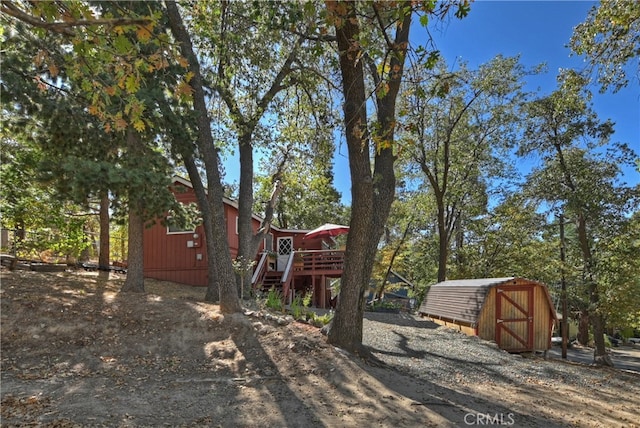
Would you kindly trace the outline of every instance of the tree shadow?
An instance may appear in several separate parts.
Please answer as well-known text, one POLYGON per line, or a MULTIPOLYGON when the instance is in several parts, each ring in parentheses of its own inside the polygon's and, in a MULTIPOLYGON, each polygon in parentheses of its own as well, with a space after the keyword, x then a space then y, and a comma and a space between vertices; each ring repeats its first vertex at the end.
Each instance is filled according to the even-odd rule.
POLYGON ((480 374, 496 381, 511 383, 511 379, 502 374, 498 368, 502 366, 504 362, 498 361, 487 362, 476 358, 472 354, 460 355, 448 354, 444 355, 422 349, 413 348, 409 345, 411 338, 394 330, 392 333, 398 336, 397 346, 397 350, 391 350, 383 349, 373 346, 368 347, 372 354, 378 354, 390 356, 396 358, 402 358, 419 360, 430 359, 441 360, 443 364, 456 363, 457 373, 474 373, 475 376, 480 374))
MULTIPOLYGON (((12 280, 3 281, 3 314, 11 314, 12 319, 3 316, 2 355, 2 396, 15 395, 17 403, 30 397, 44 397, 47 404, 31 414, 29 420, 6 420, 7 424, 52 423, 62 419, 84 426, 163 426, 220 424, 224 426, 302 426, 301 421, 313 421, 313 426, 323 426, 324 413, 288 387, 288 380, 280 375, 279 369, 261 345, 249 321, 225 321, 217 306, 208 303, 164 297, 156 294, 121 293, 121 278, 114 282, 105 271, 97 274, 65 275, 27 274, 33 281, 29 283, 14 275, 12 280), (3 333, 5 327, 13 331, 11 335, 3 333)), ((332 403, 331 393, 327 393, 323 402, 332 403)))
MULTIPOLYGON (((431 421, 441 426, 494 425, 499 424, 517 426, 564 426, 574 423, 582 417, 567 407, 566 401, 556 387, 550 389, 543 379, 552 379, 563 384, 561 391, 570 391, 574 382, 584 382, 582 375, 575 379, 561 367, 533 357, 529 363, 515 365, 514 371, 502 370, 500 366, 517 361, 528 361, 520 357, 501 352, 476 355, 470 352, 462 352, 459 345, 460 341, 477 340, 456 333, 428 334, 415 329, 398 326, 384 332, 396 336, 395 346, 389 347, 374 337, 368 341, 371 353, 384 357, 382 361, 397 361, 386 367, 397 374, 389 375, 389 370, 381 370, 376 367, 364 367, 364 369, 386 386, 401 395, 416 402, 415 406, 424 407, 440 415, 442 419, 431 421), (428 344, 430 340, 451 341, 431 349, 428 344), (475 383, 486 384, 485 388, 478 389, 467 386, 475 383), (510 403, 508 393, 516 393, 519 397, 510 403)), ((601 421, 609 419, 611 426, 620 424, 621 419, 609 414, 606 408, 616 401, 616 397, 594 389, 583 400, 591 400, 591 405, 601 421)), ((597 371, 592 373, 594 385, 603 382, 619 382, 597 371)), ((493 346, 482 342, 472 346, 493 346)), ((371 333, 381 331, 372 328, 371 333)))
MULTIPOLYGON (((306 402, 287 386, 288 380, 283 372, 283 368, 278 366, 264 349, 252 324, 244 315, 235 314, 226 317, 230 321, 225 320, 231 332, 230 338, 244 357, 244 361, 238 369, 239 373, 245 373, 242 383, 251 382, 251 386, 265 396, 265 401, 276 403, 279 408, 277 415, 267 411, 261 416, 261 426, 300 426, 302 420, 315 421, 316 426, 325 426, 321 421, 322 417, 310 403, 306 402)), ((246 414, 243 414, 244 408, 238 403, 230 405, 230 411, 236 410, 238 417, 237 421, 238 426, 246 424, 246 414)))
MULTIPOLYGON (((99 276, 84 280, 71 276, 41 275, 41 285, 37 287, 19 277, 12 281, 3 281, 2 394, 20 394, 24 397, 49 397, 49 404, 28 423, 47 424, 63 419, 85 426, 192 426, 346 426, 351 424, 381 426, 465 426, 472 420, 478 425, 496 421, 496 414, 506 424, 513 418, 515 426, 560 426, 522 407, 510 406, 505 396, 492 399, 475 394, 456 382, 456 376, 476 372, 483 378, 514 385, 514 381, 500 375, 497 368, 501 361, 480 361, 472 355, 443 355, 416 346, 407 330, 417 331, 417 336, 426 337, 438 331, 427 321, 412 320, 394 329, 389 322, 382 325, 397 337, 397 349, 369 348, 373 353, 381 356, 431 362, 454 360, 459 372, 451 372, 451 379, 430 377, 428 367, 409 372, 367 366, 356 358, 323 342, 317 331, 309 327, 301 333, 292 326, 281 327, 274 321, 257 320, 239 315, 222 317, 214 305, 192 299, 166 298, 159 294, 132 294, 119 292, 121 278, 105 280, 99 276), (18 313, 21 318, 9 319, 18 313)), ((522 383, 515 388, 529 388, 563 409, 562 396, 522 383)))
MULTIPOLYGON (((439 415, 442 419, 435 418, 431 421, 438 424, 452 424, 456 426, 483 425, 541 426, 548 427, 565 426, 561 423, 550 421, 543 417, 524 412, 512 406, 465 392, 463 388, 446 387, 447 381, 437 383, 429 380, 428 368, 424 366, 424 372, 412 373, 401 371, 389 365, 385 371, 375 367, 364 367, 365 370, 390 389, 413 401, 413 405, 422 407, 439 415)), ((479 362, 469 355, 443 355, 422 349, 417 349, 410 346, 410 337, 393 330, 398 337, 397 350, 387 350, 369 346, 372 353, 390 356, 397 359, 404 358, 416 361, 416 366, 421 367, 419 360, 441 360, 440 364, 450 364, 454 361, 456 369, 450 376, 450 381, 453 385, 467 373, 480 373, 493 382, 512 384, 512 380, 501 373, 498 369, 503 363, 499 362, 479 362)))
POLYGON ((405 312, 395 313, 376 312, 370 311, 364 311, 364 318, 368 320, 382 323, 408 327, 412 327, 420 329, 437 329, 441 326, 429 320, 420 318, 411 314, 405 312))
POLYGON ((486 425, 525 426, 554 427, 565 427, 564 423, 550 420, 544 416, 524 412, 505 403, 487 399, 461 390, 434 383, 425 379, 412 377, 400 372, 390 373, 394 370, 383 370, 373 367, 366 367, 365 370, 388 388, 412 401, 412 405, 423 410, 428 415, 429 421, 422 421, 423 426, 430 422, 439 426, 463 426, 486 425))

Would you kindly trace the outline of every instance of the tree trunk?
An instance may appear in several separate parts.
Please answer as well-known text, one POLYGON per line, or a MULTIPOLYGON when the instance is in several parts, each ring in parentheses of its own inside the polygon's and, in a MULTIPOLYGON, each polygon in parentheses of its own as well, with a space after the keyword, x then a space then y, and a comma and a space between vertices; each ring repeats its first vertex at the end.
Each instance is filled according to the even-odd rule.
POLYGON ((13 260, 12 260, 8 270, 13 271, 17 266, 18 260, 18 256, 23 247, 24 241, 26 235, 25 230, 24 220, 21 218, 17 219, 14 231, 14 234, 11 247, 11 252, 13 256, 13 260))
POLYGON ((579 213, 578 218, 578 237, 582 251, 583 261, 587 274, 588 288, 590 304, 590 317, 594 338, 594 364, 613 366, 611 358, 607 355, 604 337, 604 321, 601 314, 599 314, 598 309, 600 305, 598 288, 596 279, 593 272, 595 267, 587 232, 587 226, 585 217, 583 213, 579 213))
MULTIPOLYGON (((253 226, 253 155, 251 141, 251 135, 246 135, 241 138, 240 155, 241 170, 240 175, 238 231, 239 237, 238 257, 242 262, 243 268, 255 260, 261 243, 270 230, 277 202, 282 191, 281 177, 288 158, 287 154, 278 166, 272 179, 274 186, 270 199, 266 207, 263 220, 258 231, 254 235, 253 226)), ((240 290, 244 287, 243 293, 247 297, 251 295, 251 281, 243 281, 242 277, 240 272, 236 272, 236 282, 240 290)), ((248 267, 241 274, 245 275, 252 270, 248 267)))
MULTIPOLYGON (((253 203, 253 148, 251 142, 251 134, 245 135, 240 136, 239 148, 240 168, 240 175, 238 205, 238 251, 237 258, 245 263, 252 261, 255 259, 259 246, 259 240, 255 239, 252 225, 253 203)), ((236 272, 236 283, 239 289, 243 286, 240 274, 236 272)), ((243 294, 249 296, 249 292, 243 294)))
POLYGON ((219 154, 211 135, 210 125, 211 121, 208 114, 202 76, 199 63, 194 51, 190 36, 185 27, 175 1, 167 1, 166 5, 168 18, 172 33, 180 45, 181 53, 188 60, 190 71, 194 74, 190 82, 193 89, 193 102, 197 117, 198 134, 197 145, 204 162, 207 180, 208 195, 204 196, 204 188, 197 170, 190 170, 189 174, 195 189, 199 187, 196 193, 203 213, 205 232, 207 243, 207 258, 209 265, 208 289, 204 299, 208 301, 215 301, 219 299, 221 311, 225 313, 233 313, 242 311, 238 296, 225 224, 224 207, 224 191, 220 175, 219 154))
MULTIPOLYGON (((91 246, 95 241, 94 237, 90 237, 87 228, 86 223, 83 227, 83 231, 85 239, 88 244, 80 253, 78 258, 78 262, 82 263, 89 262, 91 257, 91 246)), ((67 254, 67 263, 70 259, 70 256, 71 255, 67 254)))
POLYGON ((454 225, 455 237, 455 248, 456 252, 455 257, 456 263, 458 267, 458 272, 461 272, 465 270, 466 260, 464 253, 464 233, 462 225, 462 214, 459 210, 456 214, 455 227, 454 225))
POLYGON ((386 284, 389 276, 392 270, 395 260, 403 245, 410 230, 413 219, 409 219, 406 226, 400 241, 394 250, 394 251, 390 260, 389 265, 381 282, 381 284, 375 297, 378 299, 382 299, 385 289, 386 284))
MULTIPOLYGON (((217 65, 217 78, 214 87, 220 97, 229 109, 234 126, 237 131, 240 166, 240 175, 238 205, 238 253, 236 257, 240 264, 245 266, 255 260, 260 243, 269 230, 273 214, 266 213, 263 224, 267 226, 254 234, 253 225, 253 147, 252 142, 254 130, 267 110, 268 106, 279 92, 293 84, 284 80, 294 69, 292 65, 298 57, 298 52, 306 37, 300 36, 289 52, 269 87, 264 90, 261 95, 255 92, 255 107, 242 112, 241 104, 233 90, 233 67, 229 67, 231 53, 227 50, 221 56, 217 65)), ((221 23, 219 30, 219 38, 224 41, 230 28, 227 24, 227 20, 231 15, 227 2, 222 2, 221 23)), ((242 287, 241 273, 237 271, 236 280, 238 288, 242 287)))
POLYGON ((144 222, 143 218, 140 212, 141 206, 134 200, 130 200, 129 204, 128 227, 128 261, 127 276, 122 288, 122 292, 144 292, 144 283, 143 244, 144 222))
POLYGON ((206 190, 202 182, 197 166, 193 157, 190 153, 183 152, 182 157, 196 196, 202 217, 205 234, 204 242, 207 253, 207 279, 208 285, 204 300, 211 302, 219 302, 220 296, 220 291, 218 286, 216 266, 216 261, 210 259, 213 257, 208 255, 215 255, 215 247, 213 243, 214 237, 213 230, 215 226, 213 219, 213 214, 208 199, 206 190))
POLYGON ((99 216, 100 228, 99 260, 98 263, 100 269, 109 269, 110 263, 110 217, 109 213, 110 203, 108 192, 104 191, 101 195, 99 216))
POLYGON ((327 10, 340 16, 334 16, 344 99, 344 116, 352 189, 352 208, 341 289, 335 314, 328 332, 328 342, 357 354, 369 355, 362 343, 364 304, 364 293, 369 284, 378 243, 383 231, 395 193, 395 182, 393 145, 395 112, 395 102, 401 80, 410 26, 411 8, 406 4, 399 5, 406 15, 398 26, 394 46, 395 52, 390 53, 387 91, 377 93, 378 121, 379 127, 373 175, 371 170, 369 134, 367 128, 366 96, 361 45, 356 42, 361 34, 355 2, 339 2, 341 8, 337 8, 336 1, 326 1, 327 10), (339 9, 344 10, 344 14, 340 14, 339 9))
POLYGON ((337 303, 336 312, 328 332, 328 342, 350 351, 357 353, 362 351, 362 341, 365 283, 369 280, 366 274, 368 237, 372 233, 373 205, 373 180, 371 175, 367 126, 366 99, 364 81, 364 72, 359 49, 351 44, 358 38, 360 32, 356 16, 355 3, 342 3, 348 11, 341 24, 336 24, 336 31, 344 98, 344 116, 352 189, 352 209, 350 221, 350 232, 347 237, 344 268, 341 283, 340 296, 337 303))
MULTIPOLYGON (((589 296, 590 310, 589 309, 591 324, 593 329, 595 350, 594 351, 594 363, 601 365, 613 366, 611 358, 606 353, 606 348, 604 338, 604 321, 601 314, 598 313, 600 304, 598 287, 595 275, 595 260, 593 256, 592 250, 587 228, 587 220, 585 216, 585 210, 581 202, 577 207, 577 225, 578 239, 582 255, 589 296)), ((564 178, 565 183, 574 194, 578 190, 565 160, 561 144, 556 142, 554 145, 564 178)))
POLYGON ((578 330, 577 339, 580 344, 584 346, 587 346, 589 342, 589 330, 590 322, 589 324, 590 319, 589 314, 587 310, 582 310, 579 316, 578 326, 578 330))
POLYGON ((442 282, 446 280, 447 272, 448 248, 448 235, 446 223, 444 202, 440 199, 437 202, 437 216, 438 238, 439 245, 438 266, 438 282, 442 282))
POLYGON ((591 320, 594 336, 594 364, 612 367, 614 366, 613 361, 608 353, 607 355, 604 337, 605 332, 604 329, 604 321, 601 315, 597 313, 592 313, 591 320))
MULTIPOLYGON (((222 185, 216 192, 219 198, 219 204, 215 203, 216 198, 212 192, 207 193, 203 185, 193 158, 189 157, 184 161, 201 208, 205 233, 205 242, 207 251, 208 273, 208 285, 205 300, 211 302, 219 302, 222 313, 228 313, 241 312, 241 308, 235 283, 235 279, 228 242, 227 231, 225 224, 222 185)), ((210 186, 214 183, 208 180, 210 186)))

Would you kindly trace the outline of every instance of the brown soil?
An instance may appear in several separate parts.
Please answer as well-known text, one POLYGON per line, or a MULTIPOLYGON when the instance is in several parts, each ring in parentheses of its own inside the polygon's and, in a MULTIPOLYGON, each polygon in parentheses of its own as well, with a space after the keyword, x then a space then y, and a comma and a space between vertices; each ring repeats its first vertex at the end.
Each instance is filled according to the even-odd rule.
MULTIPOLYGON (((390 367, 373 367, 327 344, 317 328, 295 322, 287 324, 246 315, 223 316, 216 305, 202 302, 205 290, 156 281, 146 281, 146 295, 119 293, 124 276, 82 272, 67 273, 1 272, 2 371, 1 426, 237 426, 300 427, 323 426, 464 426, 500 424, 518 426, 640 426, 640 377, 613 370, 584 367, 584 371, 597 371, 602 383, 578 382, 549 388, 534 379, 527 379, 527 389, 498 378, 491 384, 441 385, 407 376, 390 367), (619 382, 608 382, 614 376, 619 382)), ((559 367, 574 367, 558 362, 559 367)))

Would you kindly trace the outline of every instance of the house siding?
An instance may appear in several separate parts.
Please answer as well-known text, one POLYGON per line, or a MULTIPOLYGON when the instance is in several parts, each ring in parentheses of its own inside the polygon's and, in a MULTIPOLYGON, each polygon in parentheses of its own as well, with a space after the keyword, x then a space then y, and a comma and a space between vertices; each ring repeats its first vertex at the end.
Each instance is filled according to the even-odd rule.
MULTIPOLYGON (((189 285, 207 286, 207 261, 205 235, 203 226, 197 226, 194 232, 168 233, 167 227, 162 224, 161 220, 157 220, 153 226, 145 229, 144 236, 144 273, 145 277, 168 281, 178 282, 189 285), (193 242, 193 246, 188 246, 189 241, 193 242)), ((175 196, 178 201, 185 204, 197 201, 192 189, 187 189, 183 192, 175 192, 175 196)))
MULTIPOLYGON (((197 286, 208 286, 208 279, 207 255, 204 226, 197 226, 195 232, 168 233, 167 227, 158 219, 153 226, 144 229, 144 273, 145 277, 197 286), (190 247, 189 241, 193 243, 190 247)), ((239 244, 237 228, 238 207, 231 201, 225 201, 225 224, 230 252, 233 260, 237 257, 239 244)), ((277 242, 278 237, 293 237, 293 249, 320 249, 321 240, 303 240, 306 230, 280 230, 272 227, 270 232, 273 236, 273 243, 277 242)), ((177 201, 181 203, 197 203, 197 198, 194 191, 186 181, 181 179, 174 179, 174 194, 177 201)), ((261 221, 254 215, 252 222, 254 232, 258 230, 261 221)), ((263 251, 264 242, 260 242, 259 252, 263 251)))
POLYGON ((495 331, 496 307, 495 303, 496 295, 496 289, 493 287, 488 290, 486 298, 486 304, 484 304, 481 312, 477 320, 478 327, 477 330, 477 335, 481 338, 487 340, 495 340, 495 331))
POLYGON ((552 332, 555 320, 555 309, 552 304, 550 297, 544 285, 539 285, 535 287, 534 294, 534 303, 536 310, 534 320, 534 329, 535 333, 534 340, 534 348, 542 350, 551 348, 551 340, 552 332))

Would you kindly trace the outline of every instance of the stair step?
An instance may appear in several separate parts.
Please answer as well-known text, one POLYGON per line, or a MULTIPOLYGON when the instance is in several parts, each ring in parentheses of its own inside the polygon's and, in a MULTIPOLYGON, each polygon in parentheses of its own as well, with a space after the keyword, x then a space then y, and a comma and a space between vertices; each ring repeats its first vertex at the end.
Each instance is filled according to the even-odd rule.
POLYGON ((275 271, 267 271, 262 279, 261 283, 261 287, 263 291, 267 291, 272 288, 281 289, 282 285, 281 281, 283 272, 275 271))

